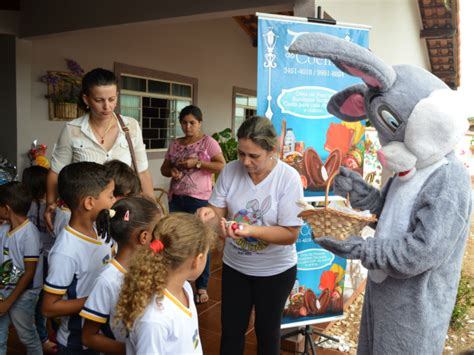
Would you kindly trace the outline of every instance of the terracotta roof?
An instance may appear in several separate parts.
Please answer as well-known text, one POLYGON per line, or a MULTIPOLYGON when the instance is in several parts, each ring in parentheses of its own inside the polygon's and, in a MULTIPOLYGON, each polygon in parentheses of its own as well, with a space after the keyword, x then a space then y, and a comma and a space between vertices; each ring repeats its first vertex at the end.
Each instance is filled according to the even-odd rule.
POLYGON ((431 68, 431 72, 437 76, 453 89, 456 89, 460 84, 460 58, 459 15, 459 5, 458 0, 418 0, 423 27, 420 32, 420 38, 424 38, 426 41, 431 68))

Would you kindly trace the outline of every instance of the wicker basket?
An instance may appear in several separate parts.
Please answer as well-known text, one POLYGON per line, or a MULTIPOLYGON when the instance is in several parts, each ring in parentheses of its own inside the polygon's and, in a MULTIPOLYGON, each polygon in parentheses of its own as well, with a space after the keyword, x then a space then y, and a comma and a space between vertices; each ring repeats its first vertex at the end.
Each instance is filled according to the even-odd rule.
MULTIPOLYGON (((317 243, 317 237, 330 236, 340 240, 342 240, 352 235, 359 235, 362 229, 369 224, 375 222, 377 219, 373 216, 367 217, 354 215, 330 208, 328 208, 328 195, 333 178, 338 174, 336 173, 331 176, 326 186, 325 203, 324 207, 320 208, 306 210, 300 213, 298 216, 304 219, 312 228, 313 240, 317 243)), ((347 199, 346 204, 348 204, 349 199, 347 199)))

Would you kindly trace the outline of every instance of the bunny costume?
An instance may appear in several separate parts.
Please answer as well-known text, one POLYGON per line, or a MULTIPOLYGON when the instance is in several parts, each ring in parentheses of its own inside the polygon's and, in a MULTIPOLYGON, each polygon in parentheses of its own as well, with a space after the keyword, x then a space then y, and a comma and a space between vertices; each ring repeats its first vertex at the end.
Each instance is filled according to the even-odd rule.
POLYGON ((346 74, 360 77, 364 83, 355 85, 336 93, 328 104, 328 111, 345 121, 356 121, 368 118, 377 131, 383 148, 377 154, 383 166, 395 173, 381 192, 370 186, 357 174, 341 167, 341 174, 335 178, 335 192, 344 196, 349 193, 352 207, 371 210, 379 219, 374 238, 363 239, 355 236, 341 242, 328 236, 317 240, 320 245, 341 256, 351 259, 360 259, 369 272, 360 331, 358 349, 358 354, 441 354, 455 301, 466 240, 469 231, 471 210, 471 187, 468 172, 453 154, 455 146, 467 129, 467 115, 462 114, 462 103, 457 102, 457 94, 436 77, 424 69, 406 65, 388 66, 368 50, 344 40, 323 34, 307 34, 299 37, 290 48, 291 52, 329 59, 346 74))

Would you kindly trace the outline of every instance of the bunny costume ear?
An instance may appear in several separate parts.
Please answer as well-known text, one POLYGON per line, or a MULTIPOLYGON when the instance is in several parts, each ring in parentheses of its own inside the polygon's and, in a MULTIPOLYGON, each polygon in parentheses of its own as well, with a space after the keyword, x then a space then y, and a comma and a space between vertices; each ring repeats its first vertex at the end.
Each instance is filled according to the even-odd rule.
POLYGON ((358 84, 349 87, 333 95, 327 105, 328 112, 337 117, 345 121, 352 122, 360 121, 366 118, 367 115, 365 105, 365 95, 368 90, 366 85, 362 84, 358 84))
POLYGON ((362 79, 370 89, 385 92, 392 86, 396 79, 396 74, 392 67, 386 64, 368 50, 346 40, 333 36, 321 33, 310 33, 299 36, 289 48, 289 52, 293 53, 306 55, 314 57, 330 59, 338 68, 349 75, 358 77, 362 79))

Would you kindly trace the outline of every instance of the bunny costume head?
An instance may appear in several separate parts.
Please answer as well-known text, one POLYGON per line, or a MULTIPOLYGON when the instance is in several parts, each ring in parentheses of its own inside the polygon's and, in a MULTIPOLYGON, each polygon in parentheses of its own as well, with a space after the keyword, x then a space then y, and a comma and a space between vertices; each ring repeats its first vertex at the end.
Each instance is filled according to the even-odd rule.
POLYGON ((449 89, 445 83, 424 69, 408 65, 389 66, 368 50, 345 40, 324 34, 307 34, 299 38, 291 47, 292 52, 331 59, 337 67, 347 74, 361 78, 365 84, 354 85, 334 95, 327 106, 329 112, 345 121, 358 121, 368 118, 377 131, 383 148, 377 154, 383 166, 396 173, 401 173, 406 179, 414 175, 417 169, 431 165, 453 150, 468 127, 466 117, 460 114, 461 102, 459 102, 457 93, 449 89))

